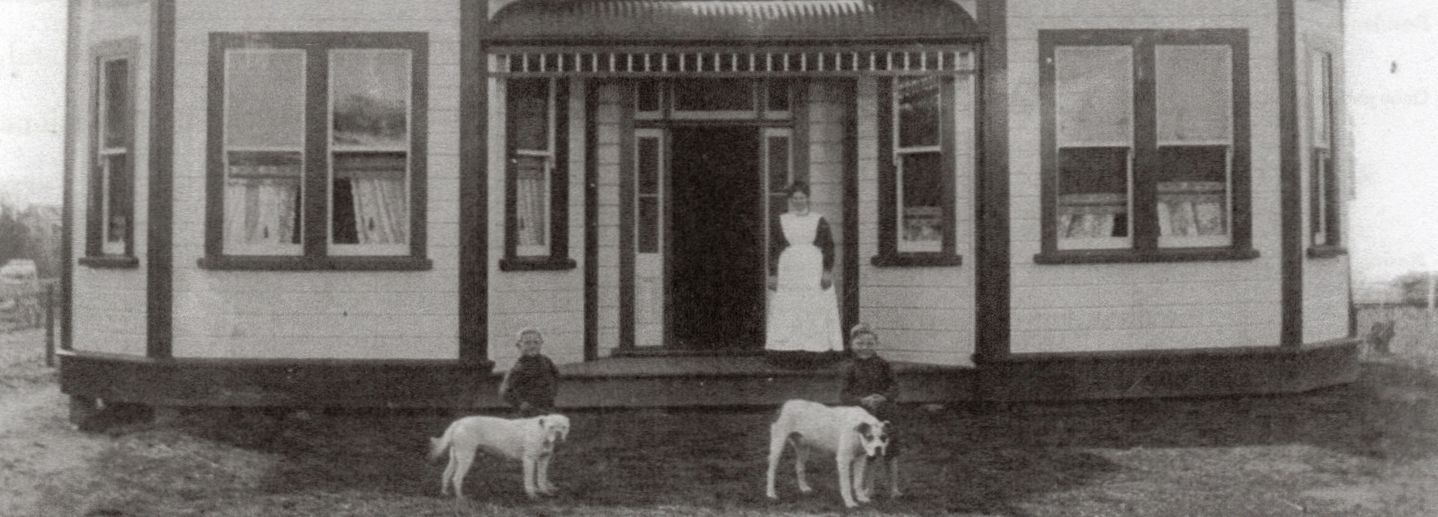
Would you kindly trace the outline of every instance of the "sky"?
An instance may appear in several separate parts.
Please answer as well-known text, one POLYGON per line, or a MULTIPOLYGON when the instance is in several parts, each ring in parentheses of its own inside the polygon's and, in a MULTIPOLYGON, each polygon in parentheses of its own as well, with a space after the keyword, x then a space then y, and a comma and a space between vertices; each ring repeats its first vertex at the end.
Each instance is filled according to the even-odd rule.
MULTIPOLYGON (((1348 242, 1357 283, 1380 282, 1411 270, 1438 270, 1438 0, 1348 0, 1345 58, 1349 116, 1347 120, 1355 138, 1355 197, 1351 202, 1348 242)), ((0 158, 0 198, 21 204, 60 204, 62 179, 65 0, 0 0, 0 158)))

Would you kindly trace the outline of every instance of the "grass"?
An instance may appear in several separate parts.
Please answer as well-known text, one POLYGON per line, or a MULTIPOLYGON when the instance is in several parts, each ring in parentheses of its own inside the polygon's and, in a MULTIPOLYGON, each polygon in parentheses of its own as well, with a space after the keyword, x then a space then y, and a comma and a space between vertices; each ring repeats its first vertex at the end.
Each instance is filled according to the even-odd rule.
MULTIPOLYGON (((95 461, 86 485, 48 488, 45 515, 245 516, 664 515, 806 515, 852 513, 859 515, 1152 516, 1265 516, 1269 515, 1422 516, 1438 514, 1438 351, 1427 313, 1402 314, 1392 356, 1367 355, 1359 382, 1298 395, 962 406, 932 412, 913 407, 903 424, 908 445, 902 475, 906 496, 895 501, 882 497, 854 512, 843 512, 832 463, 810 463, 815 495, 799 495, 788 463, 780 470, 779 501, 763 498, 767 429, 773 409, 576 411, 568 413, 574 423, 570 441, 562 446, 552 471, 561 494, 535 503, 523 498, 518 465, 481 459, 466 482, 467 501, 438 497, 440 464, 426 461, 427 437, 439 435, 450 415, 359 411, 270 412, 232 409, 196 409, 163 424, 122 425, 106 430, 113 442, 95 461)), ((1387 313, 1360 314, 1361 327, 1387 313)))

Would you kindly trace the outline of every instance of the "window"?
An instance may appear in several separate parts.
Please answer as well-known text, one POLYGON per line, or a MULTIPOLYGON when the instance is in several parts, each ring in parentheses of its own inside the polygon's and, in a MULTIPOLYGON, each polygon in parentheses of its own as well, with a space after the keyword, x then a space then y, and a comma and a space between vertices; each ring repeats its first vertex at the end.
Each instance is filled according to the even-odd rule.
POLYGON ((1309 152, 1310 214, 1309 218, 1311 253, 1321 256, 1331 255, 1339 250, 1341 245, 1340 236, 1338 177, 1334 167, 1333 55, 1325 51, 1311 51, 1309 57, 1309 72, 1310 146, 1309 152))
POLYGON ((1239 30, 1158 31, 1044 31, 1040 34, 1042 122, 1043 252, 1035 259, 1040 262, 1184 260, 1252 258, 1249 218, 1246 32, 1239 30))
POLYGON ((512 78, 503 83, 505 103, 506 133, 506 238, 505 255, 499 264, 502 270, 570 269, 577 265, 568 256, 568 174, 568 110, 569 90, 567 81, 553 78, 512 78))
MULTIPOLYGON (((957 166, 956 145, 955 86, 957 82, 968 88, 972 83, 972 76, 918 75, 880 79, 879 108, 880 184, 880 254, 870 261, 877 266, 938 266, 959 264, 955 240, 955 177, 957 166)), ((959 97, 971 102, 972 96, 966 95, 959 97)))
POLYGON ((86 256, 80 262, 93 267, 135 267, 139 265, 134 252, 135 183, 134 154, 135 147, 134 66, 137 45, 131 41, 103 45, 95 54, 95 88, 93 108, 92 156, 87 213, 86 256))
POLYGON ((272 33, 268 34, 213 34, 211 39, 210 140, 206 254, 201 266, 224 269, 428 269, 424 254, 424 218, 427 40, 424 34, 386 34, 272 33))

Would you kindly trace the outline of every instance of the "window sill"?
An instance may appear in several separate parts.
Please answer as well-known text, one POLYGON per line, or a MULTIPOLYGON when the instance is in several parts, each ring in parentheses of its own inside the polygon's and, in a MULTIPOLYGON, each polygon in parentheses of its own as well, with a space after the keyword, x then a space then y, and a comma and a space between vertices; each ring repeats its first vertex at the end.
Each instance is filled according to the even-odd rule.
POLYGON ((1322 245, 1320 246, 1313 246, 1308 248, 1306 253, 1308 258, 1332 258, 1347 255, 1348 251, 1344 246, 1322 245))
POLYGON ((77 262, 81 265, 97 269, 136 269, 139 265, 139 261, 137 257, 116 255, 102 255, 100 256, 90 256, 80 257, 77 262))
POLYGON ((510 257, 499 260, 499 269, 506 272, 515 271, 558 271, 575 269, 577 265, 575 260, 567 258, 539 257, 527 258, 510 257))
POLYGON ((1134 250, 1070 250, 1047 252, 1034 255, 1033 260, 1038 264, 1127 263, 1172 262, 1228 261, 1251 260, 1259 257, 1259 252, 1251 248, 1240 249, 1226 248, 1175 248, 1171 249, 1138 251, 1134 250))
POLYGON ((420 271, 433 269, 432 263, 429 259, 412 257, 273 257, 251 256, 214 256, 198 259, 198 265, 201 269, 218 270, 281 271, 420 271))
POLYGON ((962 256, 940 253, 896 254, 880 254, 871 258, 871 265, 878 267, 955 267, 962 265, 962 256))

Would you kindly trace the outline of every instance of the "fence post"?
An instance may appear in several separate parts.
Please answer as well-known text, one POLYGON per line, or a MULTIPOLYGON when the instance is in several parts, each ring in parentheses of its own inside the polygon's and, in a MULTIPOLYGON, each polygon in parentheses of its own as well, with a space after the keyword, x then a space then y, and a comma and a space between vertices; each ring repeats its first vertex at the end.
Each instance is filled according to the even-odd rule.
POLYGON ((55 366, 55 302, 55 284, 52 282, 46 284, 45 305, 45 363, 47 367, 51 367, 55 366))

